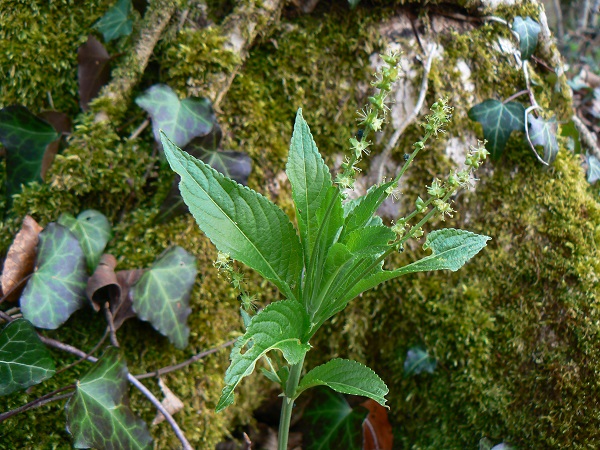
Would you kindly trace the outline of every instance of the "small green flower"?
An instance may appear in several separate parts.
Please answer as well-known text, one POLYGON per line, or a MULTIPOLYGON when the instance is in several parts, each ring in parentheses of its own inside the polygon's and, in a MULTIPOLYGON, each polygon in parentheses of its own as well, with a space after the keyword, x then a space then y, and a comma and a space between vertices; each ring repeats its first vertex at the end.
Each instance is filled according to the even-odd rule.
POLYGON ((432 197, 438 198, 442 198, 446 193, 446 191, 443 187, 442 183, 439 179, 435 178, 430 187, 427 187, 428 194, 432 197))

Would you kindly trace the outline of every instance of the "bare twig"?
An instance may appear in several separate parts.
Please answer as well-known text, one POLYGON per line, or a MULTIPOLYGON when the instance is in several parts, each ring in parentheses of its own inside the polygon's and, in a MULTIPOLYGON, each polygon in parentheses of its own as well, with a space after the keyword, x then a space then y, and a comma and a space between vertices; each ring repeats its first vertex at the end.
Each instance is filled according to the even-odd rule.
POLYGON ((105 314, 108 325, 108 329, 110 333, 110 340, 112 345, 118 348, 120 347, 116 336, 116 330, 114 326, 114 323, 112 314, 110 310, 110 306, 109 302, 106 302, 104 306, 105 314))
POLYGON ((583 0, 580 12, 580 14, 578 22, 578 30, 583 31, 587 28, 590 10, 590 0, 583 0))
POLYGON ((505 104, 518 97, 525 94, 527 94, 530 92, 527 90, 522 90, 510 96, 501 103, 505 104))
POLYGON ((559 42, 562 42, 564 39, 564 29, 562 11, 559 0, 553 0, 553 5, 556 19, 557 27, 557 37, 559 42))
POLYGON ((55 375, 63 372, 79 364, 84 361, 86 361, 88 357, 94 354, 102 345, 105 341, 109 334, 109 328, 107 327, 102 337, 98 343, 83 357, 76 361, 58 370, 55 375))
POLYGON ((61 400, 69 397, 73 394, 71 393, 60 395, 55 395, 66 390, 71 390, 76 388, 76 384, 72 384, 55 390, 24 405, 4 413, 0 414, 0 423, 15 415, 51 402, 61 400))
MULTIPOLYGON (((171 414, 167 411, 156 397, 139 381, 132 375, 128 372, 127 377, 130 383, 143 393, 146 397, 156 408, 160 412, 165 416, 165 420, 170 424, 177 437, 182 444, 185 450, 193 450, 193 447, 190 445, 182 431, 174 420, 171 414)), ((99 359, 92 356, 87 356, 84 352, 77 348, 72 346, 42 335, 39 335, 41 341, 47 345, 60 350, 71 353, 94 363, 99 359)))
POLYGON ((528 93, 529 93, 530 101, 532 106, 536 108, 533 109, 542 109, 537 102, 534 95, 532 90, 531 87, 530 79, 528 67, 528 62, 529 61, 525 60, 522 63, 522 68, 524 75, 525 80, 528 93))
POLYGON ((437 45, 434 43, 428 45, 428 52, 426 61, 424 63, 424 70, 418 99, 416 104, 412 111, 395 131, 385 148, 382 152, 380 162, 377 173, 377 180, 382 180, 385 163, 391 152, 395 147, 401 135, 406 129, 415 119, 418 115, 424 103, 428 87, 428 79, 431 68, 433 58, 437 45))
POLYGON ((0 319, 5 321, 7 322, 11 322, 15 319, 9 315, 2 311, 0 311, 0 319))
POLYGON ((230 346, 235 343, 236 339, 224 343, 212 349, 201 352, 195 355, 189 359, 181 363, 159 369, 156 371, 138 375, 135 375, 135 378, 139 380, 156 376, 157 377, 161 376, 168 373, 175 371, 192 364, 209 355, 217 352, 222 349, 230 346))
POLYGON ((587 148, 589 153, 590 153, 600 160, 600 147, 595 136, 587 127, 576 114, 573 114, 572 120, 580 135, 581 141, 587 148))
POLYGON ((150 123, 150 119, 145 119, 134 131, 129 137, 128 140, 132 140, 137 138, 150 123))
POLYGON ((7 293, 3 293, 4 295, 0 299, 0 304, 4 302, 12 293, 14 291, 20 287, 23 282, 29 280, 29 278, 34 274, 32 273, 24 277, 11 288, 7 293))
POLYGON ((598 16, 600 13, 600 0, 595 0, 594 4, 592 7, 591 13, 592 13, 590 20, 591 27, 595 27, 599 24, 597 24, 598 16))

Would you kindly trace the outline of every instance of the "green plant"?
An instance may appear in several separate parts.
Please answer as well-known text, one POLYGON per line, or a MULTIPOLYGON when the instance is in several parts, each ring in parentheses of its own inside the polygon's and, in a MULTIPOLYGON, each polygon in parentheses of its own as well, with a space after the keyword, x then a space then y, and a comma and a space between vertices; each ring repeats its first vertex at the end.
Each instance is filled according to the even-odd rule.
MULTIPOLYGON (((344 162, 335 183, 317 148, 301 110, 297 113, 286 170, 291 185, 299 234, 285 213, 264 196, 231 180, 177 147, 165 134, 161 134, 164 152, 171 167, 182 178, 179 187, 184 200, 202 230, 221 252, 218 264, 232 276, 230 258, 241 262, 255 270, 279 289, 286 299, 272 303, 245 322, 247 331, 237 341, 231 353, 231 364, 225 375, 225 386, 216 408, 219 412, 234 402, 234 390, 241 380, 253 372, 258 361, 263 359, 269 367, 262 372, 282 387, 283 395, 279 434, 279 448, 286 450, 293 403, 302 392, 314 386, 324 385, 340 393, 363 395, 385 405, 386 385, 371 369, 355 361, 336 358, 302 375, 305 356, 310 349, 310 340, 324 322, 340 311, 359 294, 383 282, 409 273, 445 269, 456 271, 484 247, 489 237, 454 229, 435 230, 427 235, 423 248, 432 250, 431 254, 402 268, 383 270, 384 260, 395 251, 402 251, 408 239, 423 237, 422 227, 435 215, 452 215, 451 198, 458 189, 468 187, 473 180, 472 173, 489 154, 483 147, 474 148, 468 153, 465 170, 451 173, 445 181, 435 179, 429 187, 427 200, 418 199, 414 210, 387 227, 376 213, 381 203, 393 193, 406 170, 430 138, 442 133, 450 118, 451 109, 444 100, 436 102, 424 125, 425 135, 414 146, 399 174, 392 180, 372 187, 361 198, 345 201, 344 189, 352 188, 362 156, 369 153, 369 133, 379 131, 386 118, 386 98, 398 74, 398 55, 383 56, 385 64, 372 84, 380 91, 369 99, 371 105, 360 112, 360 134, 351 140, 351 154, 344 162), (276 352, 273 360, 266 354, 277 349, 283 354, 283 361, 276 352)), ((248 318, 251 307, 242 314, 248 318)))

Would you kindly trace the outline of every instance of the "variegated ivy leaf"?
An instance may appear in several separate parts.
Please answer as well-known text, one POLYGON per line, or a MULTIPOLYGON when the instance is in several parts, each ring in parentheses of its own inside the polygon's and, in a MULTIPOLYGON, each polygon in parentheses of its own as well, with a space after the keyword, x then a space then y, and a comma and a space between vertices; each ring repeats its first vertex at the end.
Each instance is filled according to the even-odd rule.
POLYGON ((191 311, 189 304, 189 298, 195 279, 197 271, 195 258, 182 248, 175 246, 169 250, 159 259, 152 266, 131 289, 131 295, 134 309, 140 319, 148 321, 160 332, 167 337, 177 348, 182 349, 187 346, 190 329, 187 325, 187 319, 191 311))
POLYGON ((212 129, 215 117, 210 100, 203 98, 190 97, 180 101, 178 96, 168 85, 159 84, 151 87, 135 100, 136 104, 147 111, 151 118, 155 139, 159 144, 161 140, 160 133, 161 129, 178 147, 184 147, 194 138, 208 134, 212 129))
POLYGON ((342 359, 338 358, 316 367, 310 371, 302 378, 301 382, 296 391, 296 398, 305 390, 320 385, 327 386, 337 392, 347 394, 364 396, 373 399, 384 407, 386 402, 385 396, 388 394, 389 390, 381 378, 371 369, 355 361, 342 359))
POLYGON ((416 346, 409 349, 407 353, 403 368, 404 368, 404 376, 407 377, 413 375, 417 375, 423 372, 433 373, 437 365, 436 359, 429 355, 426 349, 421 346, 416 346))
POLYGON ((122 36, 127 36, 131 34, 133 27, 133 22, 130 17, 132 6, 131 0, 118 0, 94 26, 95 29, 102 33, 106 43, 122 36))
POLYGON ((587 180, 590 184, 594 184, 600 177, 600 160, 593 155, 587 155, 588 166, 589 165, 587 173, 587 180))
POLYGON ((25 107, 17 105, 3 108, 0 112, 0 141, 6 149, 7 169, 5 184, 6 183, 7 196, 10 200, 12 195, 21 192, 21 185, 29 182, 42 180, 42 167, 47 147, 60 136, 49 123, 35 116, 25 107))
POLYGON ((55 364, 47 348, 40 340, 31 323, 24 319, 17 319, 5 326, 0 332, 0 396, 7 395, 15 391, 20 390, 39 383, 53 376, 55 372, 55 364))
POLYGON ((85 293, 87 274, 85 263, 85 257, 77 238, 64 226, 51 222, 39 235, 40 240, 38 253, 35 265, 36 269, 27 283, 20 300, 23 317, 39 328, 56 329, 69 318, 71 314, 86 304, 85 293))
POLYGON ((557 139, 557 133, 558 125, 555 117, 553 117, 547 121, 542 118, 537 118, 529 114, 528 117, 529 134, 531 142, 534 146, 538 145, 543 147, 544 151, 542 159, 547 163, 550 164, 554 161, 559 150, 557 139))
POLYGON ((285 300, 270 304, 253 317, 244 335, 238 339, 233 348, 230 356, 231 364, 225 375, 225 386, 216 408, 217 413, 234 403, 234 391, 236 387, 243 378, 253 373, 257 361, 270 350, 279 349, 290 365, 297 364, 310 348, 310 345, 303 343, 302 340, 308 329, 308 318, 301 304, 294 300, 285 300))
POLYGON ((521 60, 528 60, 535 51, 538 41, 538 35, 542 29, 539 24, 529 17, 523 18, 516 16, 512 24, 512 28, 519 36, 519 41, 521 56, 521 60))
POLYGON ((524 119, 525 109, 523 105, 517 102, 512 101, 505 104, 495 99, 489 99, 471 108, 468 113, 470 119, 481 123, 483 129, 484 137, 488 142, 486 148, 490 151, 492 159, 498 159, 501 155, 512 132, 515 131, 524 131, 525 123, 524 119))
POLYGON ((144 421, 134 416, 128 405, 128 368, 115 347, 108 349, 104 354, 94 365, 88 373, 77 382, 77 389, 65 407, 67 418, 67 430, 73 435, 75 448, 93 448, 111 450, 131 449, 135 450, 152 449, 152 440, 144 421))
POLYGON ((59 218, 58 223, 68 228, 78 239, 86 258, 88 270, 93 273, 107 244, 111 237, 111 226, 107 218, 101 213, 92 209, 81 212, 76 218, 70 214, 64 212, 59 218))

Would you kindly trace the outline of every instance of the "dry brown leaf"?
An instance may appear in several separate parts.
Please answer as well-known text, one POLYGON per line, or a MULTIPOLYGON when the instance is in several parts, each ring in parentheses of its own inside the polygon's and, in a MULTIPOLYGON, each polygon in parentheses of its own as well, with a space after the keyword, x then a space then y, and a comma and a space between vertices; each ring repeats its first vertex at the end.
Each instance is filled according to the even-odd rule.
MULTIPOLYGON (((164 383, 160 377, 158 381, 161 389, 165 397, 161 403, 164 408, 172 415, 183 409, 184 405, 183 403, 164 383)), ((153 426, 158 424, 164 421, 166 419, 162 413, 158 412, 152 423, 153 426)))
POLYGON ((133 310, 130 289, 137 282, 144 272, 143 269, 135 269, 133 270, 127 270, 116 272, 117 281, 120 287, 120 296, 119 301, 111 305, 111 313, 112 313, 115 330, 119 329, 125 320, 137 316, 133 310))
POLYGON ((71 120, 67 114, 56 111, 44 111, 38 115, 38 117, 44 119, 53 126, 56 131, 60 134, 59 138, 48 145, 44 154, 41 171, 41 176, 44 181, 46 174, 54 159, 54 158, 59 151, 64 140, 63 136, 66 134, 71 134, 72 126, 71 120))
POLYGON ((111 307, 119 302, 121 294, 121 289, 114 270, 117 264, 116 258, 109 254, 103 254, 93 275, 88 280, 86 290, 87 296, 90 300, 95 311, 98 312, 106 302, 110 303, 111 307))
POLYGON ((393 446, 393 437, 392 428, 389 422, 386 408, 371 399, 368 399, 360 405, 366 408, 369 412, 363 423, 363 450, 392 450, 393 446))
POLYGON ((38 236, 43 229, 31 216, 27 215, 23 221, 21 229, 17 234, 7 254, 1 278, 2 291, 4 295, 8 294, 7 301, 17 301, 26 283, 22 283, 18 286, 23 279, 33 272, 37 250, 38 236))

